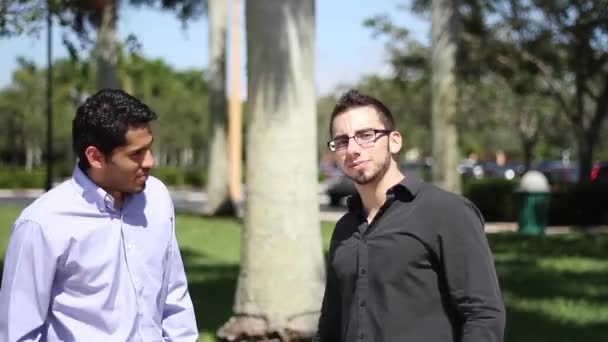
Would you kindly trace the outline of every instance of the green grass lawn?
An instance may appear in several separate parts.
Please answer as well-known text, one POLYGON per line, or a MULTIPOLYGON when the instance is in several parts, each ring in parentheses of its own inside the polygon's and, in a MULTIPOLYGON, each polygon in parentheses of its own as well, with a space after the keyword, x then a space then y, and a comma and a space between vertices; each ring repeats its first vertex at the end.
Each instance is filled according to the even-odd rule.
MULTIPOLYGON (((608 328, 608 235, 590 235, 576 234, 541 237, 530 237, 513 234, 494 234, 489 237, 495 257, 500 280, 508 311, 506 340, 512 342, 528 342, 547 341, 566 342, 577 341, 594 342, 605 341, 608 328)), ((214 341, 213 335, 217 328, 230 317, 238 270, 240 243, 240 227, 237 221, 226 219, 204 219, 196 216, 180 215, 177 220, 178 234, 189 280, 191 293, 197 313, 202 342, 214 341)), ((18 209, 0 207, 0 254, 4 255, 12 222, 18 214, 18 209)), ((325 224, 322 229, 326 248, 332 226, 325 224)))

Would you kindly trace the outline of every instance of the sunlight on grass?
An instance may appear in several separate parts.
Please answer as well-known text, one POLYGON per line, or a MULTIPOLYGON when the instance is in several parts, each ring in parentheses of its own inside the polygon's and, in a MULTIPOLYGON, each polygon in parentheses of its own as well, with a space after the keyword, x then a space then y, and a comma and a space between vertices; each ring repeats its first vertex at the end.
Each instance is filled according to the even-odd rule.
POLYGON ((542 299, 529 299, 517 297, 504 290, 503 295, 510 308, 524 311, 533 312, 557 321, 564 323, 570 323, 583 326, 587 324, 605 323, 608 322, 608 310, 605 304, 600 304, 594 300, 582 299, 577 299, 562 297, 557 297, 542 299))
POLYGON ((545 258, 538 260, 538 266, 543 269, 550 270, 557 272, 563 272, 565 271, 575 273, 600 272, 608 272, 608 264, 605 260, 601 260, 590 258, 561 256, 563 257, 557 257, 545 258))

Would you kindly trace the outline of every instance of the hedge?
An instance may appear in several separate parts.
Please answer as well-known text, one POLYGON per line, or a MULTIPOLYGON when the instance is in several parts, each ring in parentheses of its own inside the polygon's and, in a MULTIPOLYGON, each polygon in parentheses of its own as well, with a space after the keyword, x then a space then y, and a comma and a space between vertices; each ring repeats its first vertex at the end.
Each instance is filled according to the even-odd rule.
MULTIPOLYGON (((46 183, 46 171, 43 169, 36 169, 28 171, 22 168, 0 168, 0 189, 37 189, 44 188, 46 183)), ((206 170, 190 168, 191 169, 167 168, 156 168, 152 169, 151 174, 159 178, 164 181, 166 185, 178 187, 189 186, 202 187, 206 181, 206 170)), ((55 181, 71 176, 71 172, 67 174, 58 169, 55 173, 55 181)))
POLYGON ((2 168, 0 171, 0 189, 37 189, 44 188, 46 183, 46 171, 42 169, 27 170, 20 168, 2 168))
MULTIPOLYGON (((586 184, 560 184, 552 186, 550 198, 548 224, 553 225, 597 225, 608 224, 608 184, 596 183, 586 184)), ((487 222, 511 222, 516 221, 517 211, 514 192, 519 182, 500 179, 487 179, 485 180, 473 180, 466 183, 464 187, 464 196, 470 199, 480 210, 487 222)))
POLYGON ((481 211, 486 221, 491 222, 510 222, 516 220, 515 202, 513 194, 518 185, 518 182, 504 179, 490 179, 472 180, 472 179, 463 183, 463 195, 473 202, 481 211))
POLYGON ((179 187, 186 187, 190 186, 197 187, 203 187, 206 183, 206 170, 199 168, 190 168, 182 169, 174 167, 161 167, 157 168, 152 168, 151 174, 160 179, 168 186, 179 187))

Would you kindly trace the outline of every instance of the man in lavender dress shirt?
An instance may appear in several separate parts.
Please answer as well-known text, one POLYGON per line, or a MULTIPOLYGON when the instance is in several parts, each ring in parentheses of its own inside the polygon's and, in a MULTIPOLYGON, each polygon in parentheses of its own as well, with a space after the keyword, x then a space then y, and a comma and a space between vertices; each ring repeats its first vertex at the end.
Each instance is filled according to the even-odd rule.
POLYGON ((78 109, 73 124, 73 146, 80 160, 71 178, 42 196, 24 210, 14 225, 6 256, 0 294, 0 341, 136 341, 141 342, 164 341, 196 341, 198 333, 192 304, 188 291, 186 277, 175 234, 174 208, 169 193, 163 183, 148 174, 154 163, 150 148, 153 140, 150 123, 157 116, 144 103, 121 91, 104 89, 91 97, 78 109))

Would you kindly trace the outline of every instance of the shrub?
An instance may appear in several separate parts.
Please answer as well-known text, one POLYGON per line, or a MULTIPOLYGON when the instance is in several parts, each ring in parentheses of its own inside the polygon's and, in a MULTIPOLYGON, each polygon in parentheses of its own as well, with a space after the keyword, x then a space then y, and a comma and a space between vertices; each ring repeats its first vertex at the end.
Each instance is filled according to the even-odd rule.
MULTIPOLYGON (((586 184, 560 184, 552 187, 550 196, 548 225, 591 225, 608 224, 608 207, 606 203, 608 199, 608 184, 590 183, 586 184)), ((514 192, 518 185, 518 181, 512 181, 501 179, 485 179, 481 180, 470 180, 464 184, 463 194, 479 208, 487 222, 506 221, 517 221, 517 210, 514 192)))
POLYGON ((182 169, 175 167, 160 167, 158 168, 152 168, 151 174, 160 179, 168 186, 180 187, 189 186, 201 187, 206 184, 206 170, 199 168, 182 169))
POLYGON ((0 170, 0 188, 5 189, 39 189, 45 187, 46 179, 46 171, 41 169, 36 169, 28 171, 22 168, 4 168, 0 170))
POLYGON ((596 183, 588 183, 586 184, 561 184, 553 188, 551 196, 551 202, 549 208, 549 225, 589 225, 608 224, 608 206, 606 205, 608 198, 608 184, 596 183))
POLYGON ((516 220, 514 192, 518 184, 518 181, 502 179, 491 179, 469 180, 463 184, 463 195, 473 202, 481 211, 485 220, 489 222, 512 221, 516 220))

